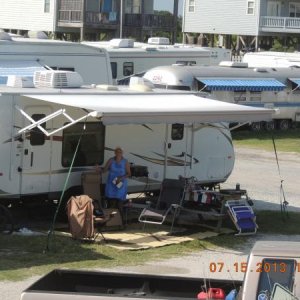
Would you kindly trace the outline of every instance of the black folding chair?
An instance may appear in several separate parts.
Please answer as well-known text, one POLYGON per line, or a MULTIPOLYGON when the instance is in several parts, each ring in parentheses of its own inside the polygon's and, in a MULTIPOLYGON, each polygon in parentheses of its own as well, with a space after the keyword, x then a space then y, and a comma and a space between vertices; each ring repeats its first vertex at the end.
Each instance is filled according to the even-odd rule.
POLYGON ((172 212, 175 214, 173 218, 171 230, 172 231, 177 210, 177 207, 181 204, 182 198, 184 194, 184 189, 185 185, 184 181, 177 179, 164 179, 161 185, 160 194, 155 208, 150 207, 144 208, 139 217, 139 221, 145 224, 147 223, 160 225, 164 223, 168 215, 172 212))

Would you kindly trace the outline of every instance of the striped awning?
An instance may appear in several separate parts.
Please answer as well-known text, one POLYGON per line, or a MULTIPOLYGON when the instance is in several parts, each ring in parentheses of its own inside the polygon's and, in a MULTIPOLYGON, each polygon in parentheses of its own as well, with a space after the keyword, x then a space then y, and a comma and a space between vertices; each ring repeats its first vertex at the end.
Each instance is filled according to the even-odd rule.
POLYGON ((196 77, 197 80, 205 85, 205 88, 209 90, 213 90, 236 91, 240 90, 261 91, 279 91, 283 90, 286 86, 282 83, 274 78, 266 79, 236 79, 230 78, 232 79, 218 78, 204 78, 196 77))
POLYGON ((6 84, 9 75, 14 75, 33 78, 34 72, 37 71, 45 70, 46 69, 42 66, 36 61, 1 61, 0 59, 0 84, 6 84))

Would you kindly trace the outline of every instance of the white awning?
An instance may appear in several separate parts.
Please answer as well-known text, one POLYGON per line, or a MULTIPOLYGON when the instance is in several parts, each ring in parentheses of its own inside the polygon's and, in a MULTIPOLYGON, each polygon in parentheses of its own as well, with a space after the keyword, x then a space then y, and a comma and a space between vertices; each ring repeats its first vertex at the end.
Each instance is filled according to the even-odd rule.
POLYGON ((244 122, 253 121, 270 120, 274 110, 270 109, 256 108, 203 98, 190 94, 160 94, 156 93, 150 94, 124 94, 119 93, 99 94, 71 94, 29 94, 22 96, 63 105, 64 109, 67 106, 76 107, 96 112, 104 124, 131 124, 176 123, 197 123, 228 122, 244 122))

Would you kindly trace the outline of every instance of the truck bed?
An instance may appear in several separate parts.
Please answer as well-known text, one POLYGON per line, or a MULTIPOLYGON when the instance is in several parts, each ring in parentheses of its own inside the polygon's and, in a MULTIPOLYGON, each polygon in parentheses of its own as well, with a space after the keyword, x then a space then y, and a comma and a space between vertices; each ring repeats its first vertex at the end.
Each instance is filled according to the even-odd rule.
POLYGON ((102 272, 92 271, 66 270, 56 269, 46 275, 32 285, 22 293, 21 300, 70 299, 94 299, 115 297, 113 299, 123 298, 134 299, 138 298, 149 299, 196 299, 198 293, 202 291, 202 288, 206 281, 208 287, 222 288, 227 294, 231 290, 242 285, 242 281, 218 280, 211 280, 200 278, 193 278, 173 276, 152 275, 125 273, 102 272))

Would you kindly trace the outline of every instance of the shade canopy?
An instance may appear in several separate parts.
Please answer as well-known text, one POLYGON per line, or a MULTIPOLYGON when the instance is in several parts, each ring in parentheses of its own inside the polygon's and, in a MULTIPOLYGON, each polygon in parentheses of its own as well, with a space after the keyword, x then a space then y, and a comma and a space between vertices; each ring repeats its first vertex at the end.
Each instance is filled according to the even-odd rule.
POLYGON ((268 79, 233 79, 217 78, 219 79, 213 78, 204 78, 196 77, 197 80, 204 84, 206 89, 211 90, 215 90, 236 91, 240 90, 261 91, 279 91, 283 90, 286 86, 278 80, 272 78, 268 79))
POLYGON ((35 71, 39 71, 44 70, 46 69, 42 66, 36 61, 1 61, 0 59, 0 84, 6 84, 9 75, 15 75, 25 77, 29 77, 33 78, 34 74, 35 71))
POLYGON ((289 80, 297 85, 297 88, 299 88, 300 84, 300 78, 288 78, 289 80))
POLYGON ((187 123, 204 122, 208 123, 215 122, 244 122, 253 121, 270 120, 274 111, 273 109, 256 108, 233 104, 201 97, 191 94, 169 94, 165 93, 159 94, 155 93, 143 94, 126 94, 118 92, 119 93, 97 94, 28 94, 22 96, 58 104, 64 107, 68 106, 81 108, 92 112, 96 112, 104 124, 116 124, 175 123, 187 123))

